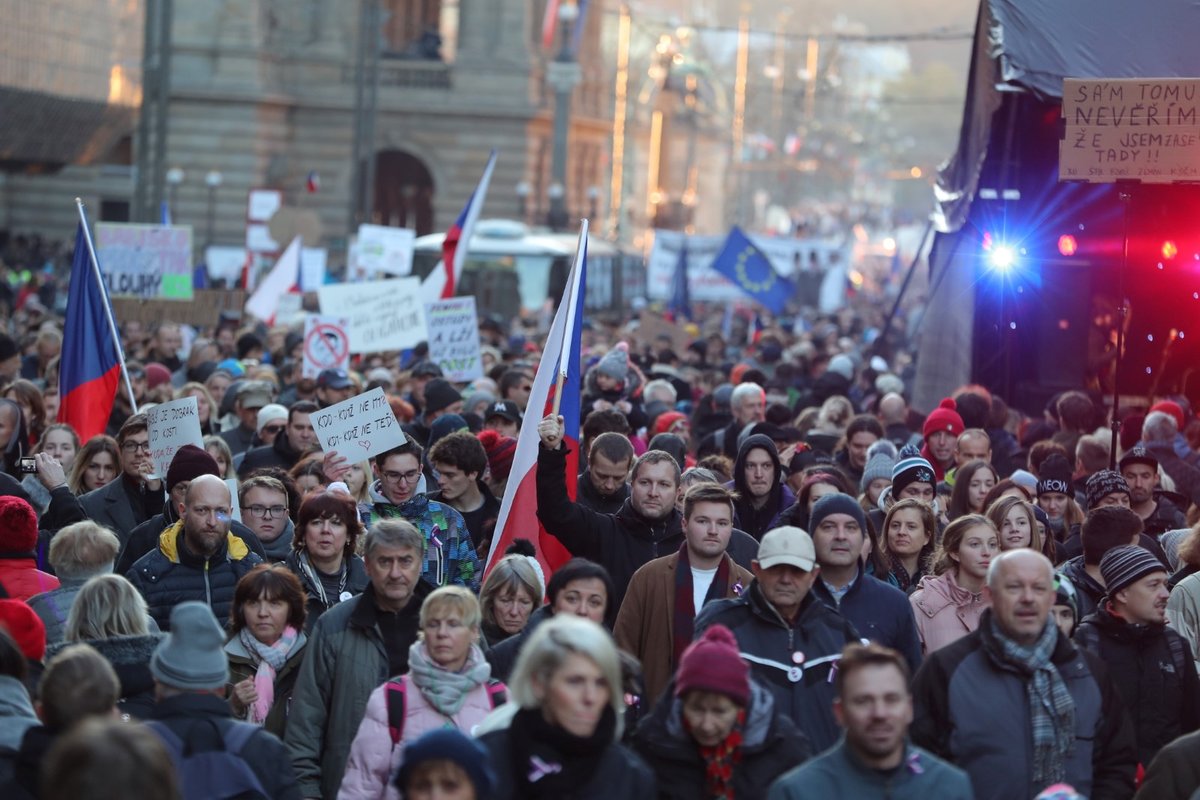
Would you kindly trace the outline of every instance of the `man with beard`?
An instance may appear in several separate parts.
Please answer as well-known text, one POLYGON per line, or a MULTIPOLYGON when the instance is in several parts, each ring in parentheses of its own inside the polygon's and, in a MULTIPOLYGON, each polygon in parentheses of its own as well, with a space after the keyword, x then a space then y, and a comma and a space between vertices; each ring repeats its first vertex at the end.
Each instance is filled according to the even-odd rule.
POLYGON ((1119 470, 1129 487, 1130 507, 1143 521, 1145 534, 1156 537, 1168 530, 1174 530, 1188 527, 1185 515, 1169 500, 1155 496, 1159 483, 1159 465, 1157 459, 1143 447, 1135 447, 1126 453, 1119 462, 1119 470))
POLYGON ((215 475, 203 474, 190 481, 183 501, 179 503, 178 512, 181 519, 162 532, 157 548, 137 560, 126 576, 146 600, 149 612, 163 631, 169 630, 171 609, 181 602, 193 600, 208 604, 223 628, 228 620, 237 581, 263 560, 250 550, 243 540, 230 531, 231 495, 226 483, 215 475))
POLYGON ((740 448, 735 463, 733 480, 726 486, 735 490, 739 496, 735 506, 739 527, 760 541, 764 534, 778 524, 781 513, 795 503, 795 496, 785 483, 780 459, 774 442, 765 435, 755 434, 747 438, 740 448))
POLYGON ((617 513, 630 495, 628 477, 635 458, 635 452, 627 436, 614 432, 606 432, 598 435, 590 444, 587 450, 587 467, 578 479, 577 503, 600 513, 617 513))
POLYGON ((1106 601, 1079 624, 1074 636, 1075 643, 1102 659, 1115 679, 1117 689, 1134 724, 1139 760, 1147 766, 1161 748, 1178 737, 1200 728, 1200 684, 1188 644, 1178 632, 1166 626, 1166 613, 1169 594, 1167 573, 1161 562, 1146 549, 1135 546, 1122 546, 1109 551, 1099 563, 1106 588, 1106 601))
POLYGON ((843 651, 834 680, 833 712, 845 735, 837 746, 781 777, 772 787, 767 800, 798 800, 821 797, 860 798, 888 797, 898 800, 922 800, 933 796, 947 800, 970 800, 973 796, 969 779, 962 770, 907 742, 908 730, 913 718, 913 699, 908 687, 910 673, 901 655, 878 644, 850 644, 843 651))

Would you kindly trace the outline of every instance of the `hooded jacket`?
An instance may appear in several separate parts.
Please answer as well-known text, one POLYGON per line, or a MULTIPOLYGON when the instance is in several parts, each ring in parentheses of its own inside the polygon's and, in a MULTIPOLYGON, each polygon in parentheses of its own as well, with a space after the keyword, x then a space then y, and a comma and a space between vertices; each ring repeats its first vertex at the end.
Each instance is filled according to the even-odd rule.
POLYGON ((239 479, 243 479, 255 470, 267 467, 278 467, 289 471, 299 462, 305 451, 300 451, 293 446, 288 439, 286 428, 278 433, 272 444, 253 447, 246 451, 240 465, 237 470, 239 479))
POLYGON ((1059 571, 1068 578, 1076 589, 1079 606, 1077 617, 1080 621, 1094 612, 1101 604, 1106 592, 1104 587, 1085 571, 1084 556, 1080 555, 1069 560, 1060 567, 1059 571))
POLYGON ((914 613, 923 653, 928 654, 941 648, 977 629, 984 610, 990 606, 990 602, 984 599, 983 593, 973 593, 959 586, 951 570, 939 576, 927 575, 923 577, 916 591, 908 598, 914 613))
MULTIPOLYGON (((763 798, 774 781, 787 771, 809 758, 812 752, 808 741, 787 715, 780 712, 770 691, 751 678, 751 693, 742 730, 741 758, 733 767, 733 796, 740 798, 763 798)), ((650 715, 640 723, 630 745, 656 773, 660 800, 693 800, 706 796, 706 767, 697 743, 685 728, 682 716, 682 699, 675 696, 673 690, 660 698, 650 715)))
POLYGON ((238 581, 263 559, 250 550, 242 539, 228 531, 216 553, 207 559, 188 550, 184 540, 183 521, 179 521, 161 533, 158 548, 139 559, 125 575, 146 600, 150 614, 162 631, 169 631, 171 610, 182 601, 198 601, 209 605, 222 628, 226 625, 232 608, 235 587, 238 581))
POLYGON ((735 634, 743 660, 750 664, 752 676, 770 690, 781 712, 787 714, 808 737, 816 753, 833 745, 839 737, 839 730, 832 713, 833 690, 832 671, 846 644, 862 640, 853 625, 809 592, 802 602, 796 619, 790 626, 766 599, 756 579, 740 598, 710 601, 695 621, 695 638, 699 637, 710 625, 723 624, 735 634), (802 663, 796 664, 797 653, 802 663))
POLYGON ((782 513, 795 503, 795 496, 785 482, 785 475, 774 442, 765 435, 756 434, 746 438, 739 449, 734 468, 733 480, 725 486, 735 489, 740 497, 735 503, 736 526, 760 541, 765 533, 775 527, 782 513), (774 480, 765 504, 755 509, 745 478, 745 467, 750 451, 756 449, 764 450, 769 456, 774 468, 774 480))
POLYGON ((451 585, 465 586, 478 594, 482 575, 482 567, 462 517, 456 509, 439 502, 430 500, 426 494, 415 493, 406 501, 398 505, 391 502, 382 493, 381 482, 377 480, 369 487, 370 502, 359 506, 360 520, 368 528, 380 519, 402 518, 411 523, 422 533, 426 544, 421 578, 436 587, 451 585))
POLYGON ((1200 684, 1189 648, 1178 632, 1163 625, 1130 624, 1102 606, 1080 623, 1074 635, 1074 643, 1099 657, 1108 667, 1134 726, 1140 763, 1147 766, 1161 748, 1179 736, 1200 728, 1200 684))

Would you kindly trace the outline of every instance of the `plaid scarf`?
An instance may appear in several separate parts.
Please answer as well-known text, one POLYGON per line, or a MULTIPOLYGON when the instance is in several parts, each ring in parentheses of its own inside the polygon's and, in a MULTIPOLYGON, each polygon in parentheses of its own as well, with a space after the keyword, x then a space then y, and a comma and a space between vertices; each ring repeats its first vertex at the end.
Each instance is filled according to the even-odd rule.
MULTIPOLYGON (((732 730, 719 744, 711 747, 700 746, 699 751, 705 765, 706 800, 734 800, 733 770, 742 760, 743 729, 745 724, 746 708, 740 708, 732 730)), ((686 716, 681 714, 685 730, 691 731, 686 716)))
POLYGON ((1031 647, 1021 646, 1004 635, 998 628, 989 614, 986 620, 993 638, 1000 645, 995 655, 1002 663, 1028 679, 1027 690, 1031 716, 1034 759, 1031 781, 1035 791, 1065 780, 1065 761, 1075 739, 1075 704, 1058 670, 1051 661, 1059 633, 1054 619, 1049 619, 1040 637, 1031 647))
MULTIPOLYGON (((674 609, 672 625, 673 641, 672 668, 678 665, 685 649, 691 644, 694 634, 694 621, 700 609, 695 609, 692 573, 688 557, 686 541, 680 547, 675 575, 675 586, 674 609)), ((730 572, 729 559, 722 557, 712 582, 706 595, 706 600, 725 597, 728 592, 730 572)))

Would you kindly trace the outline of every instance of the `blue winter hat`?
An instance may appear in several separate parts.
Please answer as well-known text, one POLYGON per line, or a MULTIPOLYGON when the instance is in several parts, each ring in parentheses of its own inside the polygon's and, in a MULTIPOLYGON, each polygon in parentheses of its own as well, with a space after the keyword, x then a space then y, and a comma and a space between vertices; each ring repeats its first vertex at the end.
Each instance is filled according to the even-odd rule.
POLYGON ((862 508, 854 498, 846 494, 836 493, 823 496, 817 500, 813 507, 810 518, 809 527, 811 531, 815 531, 821 522, 827 517, 833 514, 845 514, 854 518, 862 531, 866 533, 866 519, 862 508))
POLYGON ((403 792, 415 769, 425 763, 432 761, 449 761, 462 770, 473 784, 475 797, 488 797, 493 790, 495 779, 490 767, 488 753, 479 743, 454 728, 442 728, 428 732, 404 747, 402 762, 395 779, 395 786, 403 792))

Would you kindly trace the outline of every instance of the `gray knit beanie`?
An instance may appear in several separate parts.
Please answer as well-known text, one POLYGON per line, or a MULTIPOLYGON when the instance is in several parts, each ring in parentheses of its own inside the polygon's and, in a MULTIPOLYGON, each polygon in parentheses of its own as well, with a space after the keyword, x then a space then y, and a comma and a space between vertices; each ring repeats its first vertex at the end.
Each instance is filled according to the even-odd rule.
POLYGON ((879 479, 886 479, 890 481, 898 456, 898 452, 894 444, 886 439, 880 439, 870 446, 867 453, 867 459, 860 484, 860 492, 866 492, 872 481, 879 479))
POLYGON ((225 637, 211 609, 205 603, 190 601, 175 605, 170 616, 170 631, 157 647, 150 661, 150 671, 157 681, 172 688, 189 691, 208 691, 224 687, 229 681, 228 659, 223 649, 225 637))

